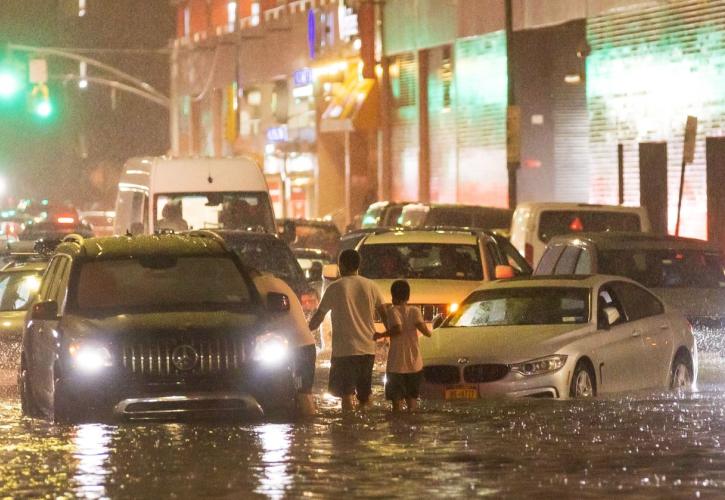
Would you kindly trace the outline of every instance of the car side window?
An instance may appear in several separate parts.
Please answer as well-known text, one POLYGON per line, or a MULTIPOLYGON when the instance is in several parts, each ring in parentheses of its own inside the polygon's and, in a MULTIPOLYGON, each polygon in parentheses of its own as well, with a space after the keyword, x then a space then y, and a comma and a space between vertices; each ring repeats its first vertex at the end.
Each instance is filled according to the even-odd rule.
POLYGON ((513 246, 508 241, 501 239, 503 240, 498 241, 498 247, 503 260, 502 264, 511 266, 517 275, 521 276, 526 275, 530 275, 532 272, 531 268, 525 260, 513 246))
POLYGON ((52 259, 43 277, 42 281, 41 286, 38 293, 42 301, 43 300, 48 300, 48 294, 49 288, 54 281, 57 273, 58 268, 60 264, 61 257, 57 256, 52 259))
POLYGON ((622 304, 629 321, 634 321, 648 317, 659 315, 664 313, 664 307, 660 301, 652 294, 643 288, 633 284, 624 282, 617 282, 611 284, 612 289, 614 290, 622 304))
POLYGON ((557 263, 554 274, 559 275, 563 275, 574 274, 575 267, 581 250, 579 247, 573 246, 567 246, 562 255, 557 263))
POLYGON ((580 253, 574 273, 578 275, 583 274, 591 274, 592 270, 592 265, 591 252, 587 249, 583 248, 580 253))
POLYGON ((566 248, 565 244, 564 245, 551 246, 547 247, 538 264, 535 275, 548 275, 553 273, 555 265, 566 248))
POLYGON ((614 326, 626 322, 627 319, 622 305, 613 289, 609 287, 602 287, 599 292, 598 299, 598 311, 600 315, 604 308, 611 307, 615 308, 619 314, 619 317, 615 323, 609 326, 614 326))

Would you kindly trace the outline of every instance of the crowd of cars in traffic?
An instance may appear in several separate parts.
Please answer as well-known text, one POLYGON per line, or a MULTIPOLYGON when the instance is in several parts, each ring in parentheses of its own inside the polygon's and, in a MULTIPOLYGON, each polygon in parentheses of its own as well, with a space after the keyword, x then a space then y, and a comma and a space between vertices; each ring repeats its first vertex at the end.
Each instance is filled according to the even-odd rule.
MULTIPOLYGON (((436 330, 433 336, 420 341, 424 360, 423 397, 466 401, 494 394, 566 399, 643 388, 688 388, 696 383, 698 350, 725 352, 725 277, 719 250, 705 242, 652 234, 646 213, 642 208, 573 204, 523 203, 515 210, 458 205, 376 202, 360 218, 360 224, 342 235, 331 221, 271 220, 266 198, 255 191, 147 195, 145 203, 131 188, 119 195, 118 218, 111 213, 49 212, 5 233, 8 243, 7 265, 0 271, 0 337, 23 347, 1 361, 6 366, 19 363, 19 385, 25 413, 55 417, 58 421, 86 418, 89 413, 134 418, 173 418, 182 414, 270 414, 293 411, 295 377, 291 368, 289 331, 271 331, 269 325, 298 305, 306 318, 316 310, 327 282, 337 278, 336 255, 345 248, 356 248, 363 259, 360 274, 374 281, 388 297, 392 281, 405 278, 411 286, 410 302, 436 330), (254 280, 258 273, 269 273, 285 285, 281 292, 261 293, 254 280)), ((315 333, 317 349, 325 352, 330 343, 328 326, 315 333)), ((289 319, 287 329, 304 329, 304 322, 289 319)), ((141 164, 128 175, 137 176, 146 167, 141 164)))

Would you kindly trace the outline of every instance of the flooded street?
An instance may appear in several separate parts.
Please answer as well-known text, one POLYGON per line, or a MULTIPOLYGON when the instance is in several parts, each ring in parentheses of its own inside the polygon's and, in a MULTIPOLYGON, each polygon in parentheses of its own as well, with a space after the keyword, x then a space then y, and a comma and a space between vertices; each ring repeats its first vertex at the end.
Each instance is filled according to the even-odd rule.
MULTIPOLYGON (((55 426, 43 421, 22 418, 15 390, 6 386, 0 406, 0 497, 130 497, 270 497, 333 496, 342 494, 369 497, 476 496, 606 497, 619 492, 639 497, 712 497, 725 495, 725 364, 719 360, 703 360, 699 392, 690 394, 647 393, 583 402, 560 402, 545 400, 481 401, 476 404, 424 404, 420 414, 393 417, 384 409, 380 385, 376 389, 376 406, 368 414, 343 417, 330 400, 320 399, 320 416, 304 423, 226 424, 197 423, 55 426)), ((327 373, 318 374, 319 394, 327 381, 327 373)))

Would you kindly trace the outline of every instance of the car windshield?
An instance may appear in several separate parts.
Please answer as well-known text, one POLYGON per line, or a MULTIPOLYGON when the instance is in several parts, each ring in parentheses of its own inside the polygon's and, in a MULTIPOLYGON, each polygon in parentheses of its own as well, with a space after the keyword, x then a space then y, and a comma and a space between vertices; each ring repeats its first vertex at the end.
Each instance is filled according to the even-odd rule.
POLYGON ((601 251, 599 255, 598 268, 601 273, 628 277, 650 288, 720 288, 725 287, 725 277, 722 259, 718 253, 693 250, 634 250, 615 250, 601 251))
POLYGON ((637 232, 641 231, 639 214, 616 211, 585 211, 566 210, 562 211, 545 211, 540 214, 539 237, 541 241, 547 242, 553 237, 558 235, 582 232, 601 232, 614 231, 637 232))
POLYGON ((144 312, 226 310, 239 310, 251 302, 250 290, 234 260, 228 257, 154 255, 146 257, 94 261, 82 263, 75 288, 75 306, 79 312, 91 314, 104 311, 133 312, 144 312))
POLYGON ((15 271, 0 273, 0 311, 4 312, 13 311, 26 311, 31 300, 39 288, 41 278, 40 273, 34 271, 24 272, 15 271))
POLYGON ((260 228, 271 233, 277 232, 267 193, 261 192, 213 192, 211 193, 189 193, 156 195, 155 200, 154 211, 157 228, 178 231, 182 231, 190 229, 239 229, 260 228))
POLYGON ((232 237, 225 237, 228 246, 237 253, 244 264, 261 272, 270 273, 286 282, 292 288, 297 291, 306 283, 304 274, 296 258, 284 242, 276 240, 272 241, 265 241, 261 239, 236 239, 232 237))
POLYGON ((408 244, 378 244, 362 245, 360 252, 362 261, 360 274, 371 279, 417 279, 483 280, 482 264, 479 255, 479 248, 475 245, 451 244, 410 243, 408 244))
POLYGON ((508 288, 476 292, 463 303, 458 311, 446 322, 445 327, 473 327, 494 326, 580 324, 589 322, 589 302, 590 291, 586 288, 562 287, 526 287, 524 288, 508 288))

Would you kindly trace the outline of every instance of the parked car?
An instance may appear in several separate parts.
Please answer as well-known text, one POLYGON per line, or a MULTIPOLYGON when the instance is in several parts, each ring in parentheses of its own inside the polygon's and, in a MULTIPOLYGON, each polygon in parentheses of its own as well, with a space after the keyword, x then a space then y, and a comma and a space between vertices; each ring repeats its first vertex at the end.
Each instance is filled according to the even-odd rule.
POLYGON ((114 227, 115 211, 106 211, 98 210, 96 211, 85 211, 79 212, 79 217, 81 222, 89 226, 96 237, 110 236, 114 234, 114 227))
POLYGON ((625 231, 651 233, 651 226, 646 210, 642 207, 617 206, 570 203, 531 202, 517 204, 511 225, 510 241, 535 269, 549 240, 555 236, 588 232, 625 231))
POLYGON ((487 230, 507 230, 511 225, 513 211, 507 208, 489 207, 473 205, 415 203, 406 205, 403 209, 400 218, 400 225, 407 228, 471 228, 487 230))
MULTIPOLYGON (((505 238, 485 232, 445 230, 447 231, 399 231, 368 235, 357 247, 363 262, 358 273, 376 282, 387 301, 391 301, 390 286, 396 279, 407 279, 411 287, 410 304, 420 307, 425 321, 430 322, 438 315, 455 311, 461 301, 474 289, 484 282, 494 280, 505 269, 505 276, 531 274, 531 268, 505 238)), ((332 265, 325 268, 325 277, 334 279, 338 272, 337 265, 332 265)))
POLYGON ((63 422, 111 418, 142 419, 201 415, 252 416, 286 415, 293 410, 295 393, 286 340, 279 332, 268 331, 266 326, 276 315, 289 313, 290 298, 275 292, 261 297, 237 255, 226 247, 222 240, 209 233, 187 235, 164 235, 83 239, 79 236, 68 236, 53 255, 24 328, 19 380, 22 408, 25 415, 50 417, 63 422))
POLYGON ((17 369, 20 356, 20 349, 25 316, 31 302, 39 288, 43 272, 47 266, 48 257, 37 254, 29 254, 25 255, 10 255, 8 263, 4 265, 0 271, 0 369, 17 369))
POLYGON ((319 249, 324 251, 331 255, 336 255, 341 234, 334 222, 322 220, 298 219, 279 219, 277 224, 281 236, 292 248, 319 249))
POLYGON ((84 237, 90 237, 94 236, 92 228, 88 225, 80 221, 75 214, 62 215, 62 214, 53 218, 39 222, 28 222, 24 230, 20 233, 18 241, 12 242, 8 242, 8 247, 11 252, 18 253, 24 253, 33 252, 37 241, 39 240, 50 241, 59 241, 68 235, 73 234, 81 235, 84 237))
POLYGON ((431 337, 420 340, 424 364, 423 397, 446 399, 472 399, 495 395, 540 397, 564 399, 593 397, 599 394, 650 388, 691 388, 697 379, 697 348, 688 322, 680 313, 671 309, 641 285, 622 277, 596 275, 592 276, 565 276, 507 280, 485 284, 468 296, 455 314, 446 319, 431 337))
POLYGON ((669 305, 678 309, 688 318, 694 328, 700 351, 711 351, 725 353, 725 268, 721 253, 716 246, 705 241, 664 235, 612 232, 561 236, 551 239, 536 270, 535 275, 560 274, 584 274, 599 273, 623 276, 634 280, 649 288, 669 305))
POLYGON ((360 229, 370 229, 382 227, 397 227, 401 225, 401 217, 403 208, 411 202, 380 201, 371 204, 363 214, 360 229))

